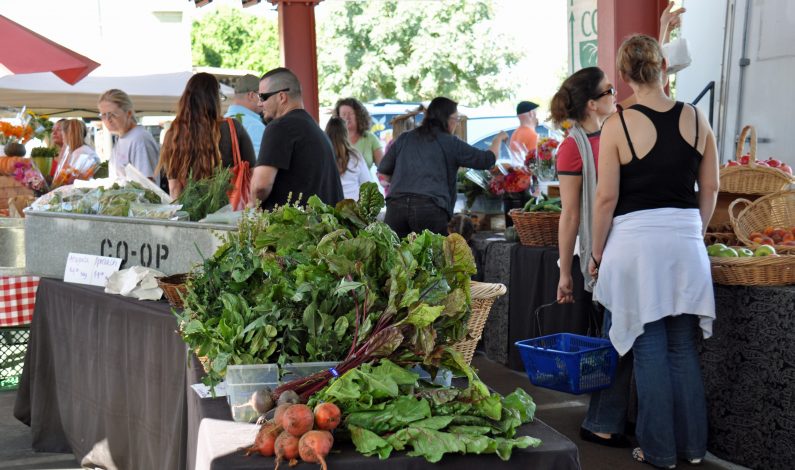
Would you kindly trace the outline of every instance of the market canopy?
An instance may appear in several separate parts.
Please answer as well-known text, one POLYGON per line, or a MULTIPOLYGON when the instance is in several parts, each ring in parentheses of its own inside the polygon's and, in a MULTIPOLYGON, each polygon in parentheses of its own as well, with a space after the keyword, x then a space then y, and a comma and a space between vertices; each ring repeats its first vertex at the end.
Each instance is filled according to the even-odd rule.
POLYGON ((96 62, 48 39, 0 14, 0 44, 4 45, 0 50, 0 76, 8 74, 25 74, 43 72, 52 72, 66 82, 70 84, 75 84, 100 65, 96 62))
MULTIPOLYGON (((48 73, 43 73, 0 77, 0 107, 11 108, 20 108, 24 106, 38 114, 62 117, 96 117, 98 112, 97 100, 104 91, 115 88, 125 91, 131 98, 137 115, 173 115, 186 84, 194 72, 186 71, 173 73, 118 77, 108 76, 89 76, 75 85, 69 85, 48 73)), ((221 84, 221 90, 224 95, 232 96, 234 92, 232 88, 221 84)))

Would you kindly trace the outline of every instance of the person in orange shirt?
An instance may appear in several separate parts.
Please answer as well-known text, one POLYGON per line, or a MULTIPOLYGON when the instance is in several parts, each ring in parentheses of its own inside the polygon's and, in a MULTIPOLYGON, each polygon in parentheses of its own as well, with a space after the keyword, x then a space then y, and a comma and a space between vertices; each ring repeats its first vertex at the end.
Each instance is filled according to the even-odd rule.
POLYGON ((521 101, 517 106, 517 116, 520 122, 520 125, 513 134, 510 140, 510 149, 515 152, 520 152, 526 154, 530 151, 536 148, 538 137, 535 129, 538 124, 535 108, 538 108, 538 104, 528 101, 521 101))

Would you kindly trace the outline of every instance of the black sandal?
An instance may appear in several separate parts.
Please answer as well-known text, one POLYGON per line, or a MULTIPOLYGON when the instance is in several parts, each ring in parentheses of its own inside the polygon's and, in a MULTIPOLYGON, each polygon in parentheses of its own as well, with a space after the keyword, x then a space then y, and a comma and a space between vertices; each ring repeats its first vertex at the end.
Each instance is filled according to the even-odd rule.
POLYGON ((580 438, 586 441, 605 446, 619 448, 628 448, 631 444, 625 435, 617 434, 611 434, 610 438, 600 437, 591 431, 581 427, 580 430, 580 438))
POLYGON ((632 453, 632 457, 635 461, 653 466, 653 467, 663 469, 675 469, 676 465, 675 464, 668 466, 663 467, 655 465, 644 458, 642 449, 639 447, 633 449, 632 453))

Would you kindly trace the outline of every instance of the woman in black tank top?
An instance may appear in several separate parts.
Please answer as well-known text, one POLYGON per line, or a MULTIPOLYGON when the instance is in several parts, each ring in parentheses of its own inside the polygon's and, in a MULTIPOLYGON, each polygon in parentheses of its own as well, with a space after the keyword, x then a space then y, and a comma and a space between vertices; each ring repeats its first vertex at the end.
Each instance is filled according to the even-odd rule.
POLYGON ((666 66, 657 40, 643 35, 637 35, 625 40, 618 52, 619 75, 634 91, 638 103, 610 117, 603 126, 600 143, 596 202, 594 211, 591 273, 598 276, 603 254, 609 251, 593 296, 613 312, 613 325, 609 336, 620 353, 632 346, 639 403, 636 433, 640 447, 633 451, 633 458, 663 468, 674 468, 678 458, 698 464, 706 452, 706 402, 695 341, 699 328, 709 337, 714 316, 714 301, 708 263, 701 238, 714 209, 718 190, 718 162, 714 135, 703 115, 695 107, 668 99, 663 86, 666 66), (683 253, 655 253, 655 245, 665 238, 682 241, 683 253), (679 284, 685 278, 696 281, 699 288, 689 292, 679 284), (676 227, 668 235, 668 221, 676 227), (636 228, 640 242, 631 235, 636 228))

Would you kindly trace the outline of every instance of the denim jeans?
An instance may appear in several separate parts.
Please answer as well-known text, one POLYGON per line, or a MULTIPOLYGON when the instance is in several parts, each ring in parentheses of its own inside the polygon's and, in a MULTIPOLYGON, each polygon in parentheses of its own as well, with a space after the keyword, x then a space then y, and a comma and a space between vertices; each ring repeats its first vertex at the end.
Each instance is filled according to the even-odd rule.
MULTIPOLYGON (((630 398, 630 391, 633 359, 631 351, 618 360, 615 378, 612 385, 608 388, 592 393, 588 411, 582 427, 592 432, 615 434, 623 434, 625 430, 627 411, 630 398)), ((610 311, 605 308, 602 331, 602 337, 607 339, 612 322, 612 316, 610 311)))
POLYGON ((449 220, 448 212, 435 204, 430 197, 419 195, 405 195, 390 199, 386 203, 387 208, 385 218, 385 222, 402 238, 413 232, 419 233, 425 229, 438 234, 447 235, 447 224, 449 220))
POLYGON ((699 357, 696 347, 697 336, 700 332, 699 319, 696 315, 684 314, 676 316, 670 316, 645 325, 643 334, 636 339, 633 346, 635 371, 639 405, 636 436, 646 459, 657 467, 674 465, 678 457, 685 459, 703 458, 706 452, 707 436, 707 417, 705 396, 699 357))

